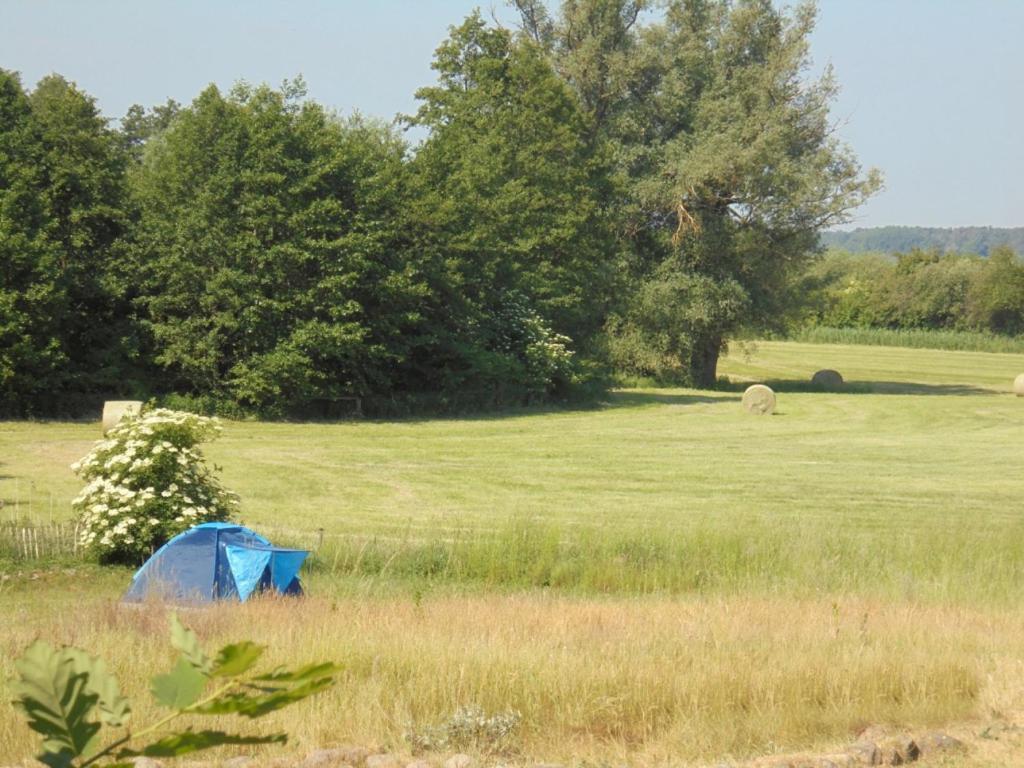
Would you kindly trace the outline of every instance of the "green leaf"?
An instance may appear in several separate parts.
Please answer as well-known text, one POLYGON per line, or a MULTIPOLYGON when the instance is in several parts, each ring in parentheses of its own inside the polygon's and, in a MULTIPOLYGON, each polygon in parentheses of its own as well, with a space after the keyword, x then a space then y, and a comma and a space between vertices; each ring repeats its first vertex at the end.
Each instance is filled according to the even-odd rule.
POLYGON ((212 715, 235 714, 251 718, 257 718, 309 697, 327 688, 334 683, 332 678, 327 677, 308 681, 293 688, 276 690, 262 695, 249 695, 236 693, 226 694, 193 710, 194 714, 208 714, 212 715))
POLYGON ((44 752, 35 758, 50 768, 73 768, 73 761, 76 756, 66 749, 62 749, 58 752, 44 752))
POLYGON ((56 650, 46 643, 38 641, 30 646, 15 664, 18 675, 13 686, 17 703, 25 710, 30 728, 43 736, 42 752, 37 759, 52 768, 64 768, 71 765, 73 758, 87 754, 92 748, 100 725, 86 719, 98 701, 98 695, 87 686, 87 674, 76 669, 74 649, 56 650))
POLYGON ((228 693, 222 695, 191 710, 189 714, 208 715, 216 715, 237 714, 247 708, 256 697, 241 693, 228 693))
POLYGON ((100 720, 107 725, 116 726, 124 725, 131 711, 128 699, 121 695, 116 677, 108 671, 106 664, 102 659, 89 656, 86 652, 72 648, 64 650, 72 658, 76 671, 87 675, 87 685, 90 691, 98 697, 100 720))
POLYGON ((178 659, 176 666, 170 673, 154 677, 152 681, 152 693, 157 702, 171 709, 180 710, 192 705, 200 696, 207 682, 206 676, 183 656, 178 659))
POLYGON ((175 757, 219 746, 228 745, 284 744, 288 742, 286 734, 274 734, 266 736, 241 736, 218 731, 189 731, 170 735, 145 747, 141 751, 125 750, 118 753, 118 758, 134 756, 161 757, 175 757))
POLYGON ((204 653, 199 644, 198 638, 194 632, 183 625, 176 614, 171 615, 171 643, 173 647, 180 651, 186 660, 204 674, 209 675, 212 663, 209 657, 204 653))
POLYGON ((253 680, 275 682, 299 682, 309 679, 334 675, 341 671, 341 666, 333 663, 326 662, 306 665, 293 670, 279 668, 270 673, 252 678, 253 680))
POLYGON ((266 647, 247 641, 243 641, 238 643, 225 646, 220 650, 216 659, 213 664, 210 674, 214 676, 225 677, 233 677, 243 674, 249 670, 262 654, 266 647))

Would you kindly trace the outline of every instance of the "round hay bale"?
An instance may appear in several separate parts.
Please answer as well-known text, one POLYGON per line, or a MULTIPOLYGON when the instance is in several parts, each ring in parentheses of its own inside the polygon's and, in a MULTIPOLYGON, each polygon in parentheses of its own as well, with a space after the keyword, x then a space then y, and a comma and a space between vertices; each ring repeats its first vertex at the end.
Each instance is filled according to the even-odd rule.
POLYGON ((818 371, 812 376, 811 383, 817 387, 826 390, 836 390, 842 388, 844 381, 842 375, 837 371, 830 369, 823 369, 818 371))
POLYGON ((1015 378, 1013 386, 1013 390, 1017 397, 1024 397, 1024 372, 1015 378))
POLYGON ((742 402, 744 408, 750 413, 760 415, 767 415, 774 412, 776 404, 776 399, 774 391, 768 386, 759 384, 755 384, 747 388, 743 395, 742 402))
POLYGON ((106 401, 104 405, 102 419, 102 431, 104 435, 108 432, 128 413, 136 414, 140 413, 143 403, 140 401, 106 401))

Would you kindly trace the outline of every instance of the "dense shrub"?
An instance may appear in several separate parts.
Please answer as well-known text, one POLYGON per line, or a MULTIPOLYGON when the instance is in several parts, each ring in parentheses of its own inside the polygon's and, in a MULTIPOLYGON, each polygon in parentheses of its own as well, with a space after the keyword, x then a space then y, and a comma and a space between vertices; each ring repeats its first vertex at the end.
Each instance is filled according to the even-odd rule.
POLYGON ((137 416, 127 416, 84 458, 72 465, 72 469, 89 483, 72 502, 81 523, 80 544, 103 562, 137 563, 175 535, 199 523, 228 519, 238 501, 236 495, 223 488, 205 464, 197 445, 217 436, 222 428, 216 419, 165 409, 154 409, 137 416))

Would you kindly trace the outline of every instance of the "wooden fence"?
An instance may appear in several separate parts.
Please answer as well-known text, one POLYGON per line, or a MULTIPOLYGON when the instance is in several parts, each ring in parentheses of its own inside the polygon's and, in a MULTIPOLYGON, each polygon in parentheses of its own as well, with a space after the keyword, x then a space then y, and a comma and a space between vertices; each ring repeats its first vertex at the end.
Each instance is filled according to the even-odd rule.
POLYGON ((37 560, 55 557, 79 555, 79 523, 71 521, 64 522, 30 523, 11 521, 0 521, 0 556, 20 561, 37 560))

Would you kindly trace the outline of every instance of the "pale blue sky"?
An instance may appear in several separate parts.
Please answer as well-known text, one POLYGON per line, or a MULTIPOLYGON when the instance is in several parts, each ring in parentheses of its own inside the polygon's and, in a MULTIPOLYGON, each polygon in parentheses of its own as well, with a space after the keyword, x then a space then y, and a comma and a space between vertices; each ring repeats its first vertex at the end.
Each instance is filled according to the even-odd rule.
MULTIPOLYGON (((28 87, 48 72, 60 72, 94 96, 105 115, 119 118, 132 103, 157 104, 171 97, 186 104, 210 81, 226 87, 238 79, 276 84, 301 72, 312 97, 332 108, 388 118, 415 109, 414 90, 432 81, 431 56, 447 29, 479 5, 489 16, 493 4, 459 0, 247 0, 177 0, 171 3, 146 0, 0 0, 0 67, 19 71, 28 87)), ((888 187, 858 213, 858 226, 901 224, 927 226, 1024 226, 1024 68, 1019 51, 1024 44, 1024 0, 820 0, 819 26, 811 45, 817 65, 832 61, 843 90, 833 112, 842 122, 841 134, 854 148, 864 164, 883 169, 888 187)), ((496 15, 510 23, 512 16, 501 1, 493 3, 496 15)))

